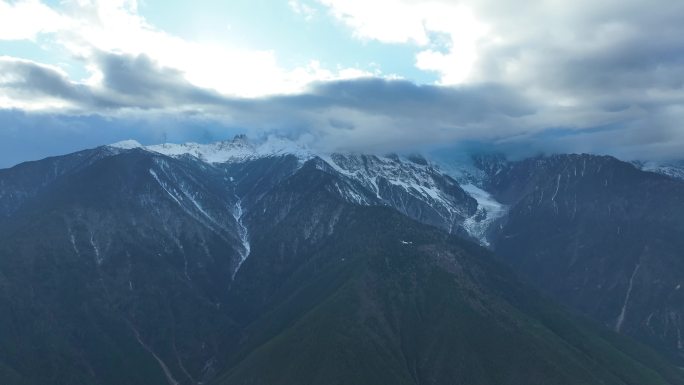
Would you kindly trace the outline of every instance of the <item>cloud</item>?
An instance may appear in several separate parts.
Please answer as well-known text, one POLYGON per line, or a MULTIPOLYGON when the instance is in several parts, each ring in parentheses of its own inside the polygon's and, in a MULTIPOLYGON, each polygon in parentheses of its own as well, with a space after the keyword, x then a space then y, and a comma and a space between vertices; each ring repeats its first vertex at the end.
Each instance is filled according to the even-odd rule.
MULTIPOLYGON (((0 10, 20 11, 28 6, 41 8, 47 21, 43 27, 0 26, 0 38, 30 39, 47 34, 89 69, 89 78, 73 79, 57 66, 8 57, 0 57, 0 107, 43 112, 4 122, 30 128, 29 119, 47 122, 67 121, 82 127, 102 123, 94 117, 128 127, 138 126, 156 133, 155 124, 164 127, 180 121, 195 131, 204 124, 218 128, 208 137, 221 138, 220 132, 248 132, 254 136, 274 133, 302 140, 325 149, 364 151, 398 151, 470 143, 517 152, 591 152, 612 154, 627 158, 655 158, 680 157, 684 142, 684 39, 684 3, 665 0, 621 0, 560 2, 548 0, 531 0, 521 7, 519 2, 494 0, 380 0, 376 2, 318 0, 317 15, 323 18, 322 5, 359 39, 415 47, 416 67, 440 74, 439 85, 418 85, 408 81, 373 78, 378 75, 355 68, 329 69, 314 60, 293 70, 281 67, 274 51, 247 50, 182 39, 155 28, 137 13, 136 1, 82 1, 54 8, 27 1, 11 3, 0 2, 0 10)), ((141 130, 117 131, 113 123, 104 126, 132 137, 153 140, 141 130)), ((304 13, 306 2, 293 1, 289 6, 304 13)), ((102 134, 102 141, 125 138, 96 132, 102 134)), ((176 138, 196 138, 190 130, 176 138)))
POLYGON ((455 87, 419 86, 404 80, 367 79, 317 83, 311 86, 303 94, 255 98, 226 97, 189 85, 180 78, 169 77, 162 82, 156 80, 167 71, 139 57, 118 57, 105 60, 124 61, 124 68, 146 68, 150 73, 138 73, 132 78, 124 77, 120 82, 134 81, 153 86, 149 91, 166 101, 142 110, 135 87, 121 86, 115 90, 93 89, 87 86, 35 81, 29 83, 46 87, 33 89, 36 95, 46 94, 50 89, 58 89, 72 107, 82 103, 82 110, 75 109, 69 115, 61 111, 51 113, 41 112, 0 111, 3 128, 0 133, 0 166, 45 155, 52 155, 130 138, 146 143, 221 140, 238 133, 247 133, 253 137, 262 137, 274 134, 291 138, 312 147, 328 151, 357 151, 378 153, 428 151, 438 147, 461 151, 464 145, 522 156, 543 152, 587 152, 611 154, 630 159, 676 158, 681 155, 684 136, 676 122, 684 120, 684 108, 668 107, 654 115, 646 112, 607 112, 603 114, 615 114, 614 123, 582 127, 550 125, 558 116, 558 111, 546 109, 512 89, 493 84, 455 87))
MULTIPOLYGON (((392 151, 469 138, 496 138, 509 135, 515 128, 518 120, 535 113, 534 107, 512 90, 493 85, 482 85, 454 88, 427 85, 420 86, 407 81, 370 78, 313 83, 301 94, 255 98, 241 98, 225 96, 190 84, 178 71, 160 66, 144 55, 135 56, 100 53, 97 60, 101 73, 101 81, 93 85, 73 82, 57 68, 28 61, 5 58, 0 61, 0 93, 8 95, 17 103, 33 103, 44 98, 58 104, 60 109, 42 108, 43 114, 29 115, 23 121, 33 116, 65 116, 66 121, 81 116, 100 116, 130 126, 128 122, 144 120, 165 127, 169 120, 193 121, 206 119, 230 132, 247 131, 253 136, 275 134, 308 141, 309 145, 329 150, 374 151, 392 151)), ((135 130, 135 138, 144 142, 145 134, 135 130)), ((103 134, 103 139, 126 139, 103 134)), ((11 127, 16 121, 3 122, 5 127, 11 127)), ((93 120, 89 118, 82 125, 88 126, 93 120)), ((140 126, 148 130, 152 123, 140 126)), ((48 136, 41 132, 41 138, 47 140, 48 136)))
POLYGON ((362 1, 318 0, 338 19, 348 26, 357 37, 395 44, 412 44, 417 47, 416 65, 419 69, 435 71, 441 75, 440 84, 458 84, 462 85, 495 84, 504 89, 512 89, 536 108, 536 113, 515 120, 505 143, 519 142, 553 151, 582 149, 634 156, 675 156, 683 147, 682 106, 684 102, 684 25, 684 3, 661 0, 646 2, 642 0, 570 1, 531 0, 522 5, 518 1, 485 0, 440 0, 427 2, 414 0, 385 0, 368 4, 362 1), (595 131, 597 127, 621 127, 617 129, 595 131), (559 126, 566 134, 557 136, 559 126), (393 21, 385 21, 391 13, 393 21))
POLYGON ((304 17, 304 19, 308 21, 312 20, 316 13, 316 9, 306 3, 299 0, 289 0, 288 5, 293 12, 304 17))
POLYGON ((681 83, 671 76, 681 75, 684 65, 684 43, 678 38, 684 31, 684 26, 680 21, 684 15, 684 4, 661 0, 651 2, 610 0, 598 3, 587 1, 568 2, 561 5, 543 1, 533 3, 531 12, 518 11, 508 16, 489 2, 482 2, 480 12, 495 21, 499 41, 482 48, 477 72, 473 76, 474 82, 483 79, 505 83, 534 92, 543 97, 554 97, 561 103, 572 105, 587 103, 615 104, 614 99, 634 98, 638 101, 640 94, 651 98, 650 91, 681 88, 681 83))
POLYGON ((39 34, 53 32, 68 27, 69 21, 49 7, 37 0, 24 0, 22 1, 12 2, 0 1, 0 40, 35 40, 39 34))
POLYGON ((0 57, 0 92, 6 99, 0 99, 0 105, 4 104, 4 108, 19 108, 29 110, 61 111, 68 113, 111 113, 124 109, 164 109, 171 105, 180 110, 221 103, 225 98, 213 91, 199 88, 186 81, 179 71, 159 66, 146 56, 116 55, 105 53, 97 53, 97 60, 101 70, 101 81, 94 85, 71 81, 65 73, 57 67, 25 60, 8 57, 0 57))
MULTIPOLYGON (((36 0, 24 0, 13 4, 0 0, 0 40, 16 40, 35 39, 39 36, 50 36, 50 44, 54 44, 82 63, 90 73, 89 83, 93 84, 101 80, 101 69, 98 60, 101 52, 137 56, 143 55, 170 68, 174 69, 191 84, 227 95, 252 97, 273 94, 287 94, 299 92, 311 81, 332 80, 371 75, 359 68, 323 68, 314 58, 303 64, 292 67, 282 66, 274 50, 241 49, 241 39, 237 36, 220 44, 208 41, 184 39, 156 28, 138 13, 137 0, 80 0, 66 1, 52 7, 36 0)), ((299 11, 308 14, 313 10, 301 2, 295 2, 299 11)))
POLYGON ((0 106, 7 108, 20 108, 28 110, 40 110, 53 108, 71 108, 85 106, 93 98, 88 87, 78 85, 71 82, 66 74, 57 67, 9 57, 3 55, 0 59, 0 106))
POLYGON ((245 126, 254 128, 255 134, 265 132, 295 136, 304 136, 315 141, 315 145, 328 150, 367 151, 396 151, 423 148, 440 143, 453 142, 469 138, 489 139, 510 135, 515 129, 526 129, 515 125, 517 120, 535 113, 534 108, 512 90, 492 85, 480 85, 468 87, 448 88, 427 85, 421 86, 402 80, 365 79, 320 83, 314 85, 306 92, 300 95, 283 96, 244 101, 231 114, 232 118, 245 122, 245 126))
POLYGON ((160 66, 145 55, 117 55, 109 53, 99 53, 95 56, 102 75, 102 80, 98 88, 112 99, 118 100, 121 105, 133 108, 164 108, 168 106, 188 106, 209 105, 219 103, 225 98, 216 92, 195 86, 186 80, 182 73, 175 69, 160 66))
POLYGON ((415 44, 419 49, 416 55, 416 66, 420 69, 441 73, 440 84, 502 83, 516 88, 542 100, 554 99, 558 105, 574 106, 591 103, 616 107, 667 99, 680 104, 684 66, 684 41, 680 38, 684 33, 684 3, 661 0, 646 2, 642 0, 571 1, 530 0, 522 7, 518 1, 470 0, 440 0, 434 1, 398 0, 382 0, 371 4, 358 0, 319 0, 337 18, 346 24, 357 37, 389 43, 415 44))
POLYGON ((361 39, 368 39, 386 43, 409 43, 422 47, 416 58, 416 66, 420 69, 440 73, 440 85, 450 85, 463 83, 471 73, 477 57, 477 43, 487 35, 489 27, 474 16, 467 2, 444 1, 381 0, 371 2, 360 0, 318 0, 329 8, 333 16, 351 28, 355 36, 361 39))
POLYGON ((0 131, 0 168, 9 167, 20 162, 69 153, 119 141, 124 139, 135 138, 143 143, 182 142, 190 141, 205 142, 229 138, 243 131, 229 126, 208 116, 193 114, 166 114, 153 112, 144 114, 123 114, 117 117, 88 114, 69 115, 61 113, 33 112, 18 110, 0 110, 0 120, 2 124, 0 131))
MULTIPOLYGON (((684 118, 684 109, 675 104, 654 104, 642 107, 615 108, 611 106, 558 106, 553 101, 543 102, 516 88, 500 83, 480 83, 449 87, 433 85, 417 85, 409 81, 368 78, 313 83, 299 94, 249 98, 228 96, 193 85, 177 70, 162 66, 145 55, 119 55, 101 52, 96 59, 101 72, 99 81, 93 84, 73 82, 58 68, 28 61, 9 58, 0 58, 0 93, 7 95, 19 106, 44 101, 60 108, 43 107, 42 111, 53 111, 47 115, 98 116, 130 126, 132 121, 144 121, 140 129, 150 130, 155 125, 166 127, 172 122, 185 121, 189 128, 179 138, 195 138, 192 133, 204 121, 227 132, 247 132, 252 136, 275 134, 305 141, 308 145, 331 151, 366 151, 370 152, 413 151, 467 142, 511 152, 570 152, 585 151, 646 158, 679 156, 684 134, 679 125, 684 118)), ((149 136, 141 130, 125 131, 142 142, 149 136)))

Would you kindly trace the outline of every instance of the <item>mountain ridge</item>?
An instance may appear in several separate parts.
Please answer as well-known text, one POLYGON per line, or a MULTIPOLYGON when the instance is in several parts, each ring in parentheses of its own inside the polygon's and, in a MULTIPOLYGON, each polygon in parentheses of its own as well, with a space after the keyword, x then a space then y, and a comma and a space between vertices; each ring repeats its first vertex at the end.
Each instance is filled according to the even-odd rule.
MULTIPOLYGON (((301 155, 301 150, 259 150, 240 136, 234 145, 210 146, 212 157, 229 161, 211 162, 191 145, 167 155, 130 142, 20 165, 0 171, 0 236, 0 306, 3 314, 16 314, 16 319, 2 318, 8 342, 21 335, 40 348, 35 351, 6 349, 0 367, 14 377, 28 376, 26 363, 17 363, 17 358, 38 359, 47 367, 59 366, 58 354, 67 354, 75 365, 64 372, 58 383, 91 383, 81 366, 101 375, 124 369, 127 383, 145 383, 145 375, 160 383, 197 383, 219 378, 232 384, 236 377, 265 381, 245 357, 260 357, 265 345, 317 327, 290 329, 315 312, 337 331, 330 306, 338 296, 364 298, 364 306, 382 310, 372 322, 395 325, 381 333, 395 336, 396 324, 424 334, 437 347, 440 341, 411 317, 416 308, 436 306, 424 292, 439 293, 439 286, 466 299, 464 304, 438 294, 447 307, 477 312, 479 302, 502 301, 526 315, 515 322, 525 326, 530 319, 541 320, 550 335, 575 335, 572 344, 593 340, 591 358, 612 361, 625 376, 663 376, 654 383, 680 383, 664 361, 652 357, 649 351, 593 326, 576 326, 570 315, 552 309, 554 304, 526 307, 523 294, 507 297, 505 289, 489 296, 490 282, 461 276, 444 247, 456 241, 465 261, 486 254, 475 266, 489 276, 503 262, 542 291, 588 315, 612 329, 621 318, 619 330, 670 352, 677 343, 677 320, 661 316, 677 306, 676 296, 661 309, 634 308, 650 289, 645 275, 659 265, 644 261, 636 270, 632 259, 611 253, 613 290, 589 291, 594 305, 607 313, 594 313, 561 293, 579 279, 573 274, 563 274, 563 261, 552 258, 564 252, 547 253, 532 266, 544 266, 552 280, 536 283, 525 262, 539 257, 539 233, 559 228, 556 220, 573 211, 575 193, 587 204, 628 190, 634 181, 652 181, 663 188, 675 179, 638 170, 635 166, 610 157, 571 155, 531 159, 519 162, 484 157, 462 167, 460 174, 445 172, 437 161, 415 156, 352 154, 301 155), (336 251, 345 250, 374 265, 354 262, 354 268, 391 283, 381 289, 370 280, 350 276, 335 266, 350 259, 336 251), (415 281, 411 274, 382 267, 409 249, 414 250, 402 266, 411 271, 439 271, 436 276, 415 281), (66 325, 55 329, 28 316, 33 312, 66 325), (97 346, 112 350, 107 365, 95 361, 97 346), (410 233, 432 234, 434 246, 419 244, 410 233), (527 231, 532 243, 510 244, 519 231, 527 231), (498 261, 469 241, 476 241, 499 254, 498 261), (141 365, 138 369, 117 352, 131 353, 141 365), (365 298, 358 285, 383 293, 365 298), (645 358, 648 369, 640 373, 624 369, 630 365, 641 368, 645 358), (336 282, 346 287, 342 292, 322 287, 336 282), (92 343, 76 338, 79 324, 92 343), (457 276, 468 285, 446 283, 457 276), (388 300, 396 291, 406 300, 388 300), (623 348, 638 353, 625 359, 623 348), (484 291, 469 291, 481 284, 484 291)), ((462 375, 443 365, 407 364, 390 359, 377 364, 398 368, 396 381, 416 382, 462 375)), ((387 351, 405 355, 420 346, 414 335, 406 335, 408 346, 394 345, 387 351)), ((604 208, 617 207, 612 202, 577 212, 603 222, 604 208)), ((356 338, 374 341, 365 320, 342 317, 358 325, 356 338)), ((676 198, 654 201, 639 188, 635 194, 645 203, 676 207, 676 198)), ((435 316, 435 325, 464 323, 463 329, 471 328, 471 320, 435 316)), ((583 356, 571 348, 570 357, 586 372, 583 356)), ((428 350, 444 360, 451 346, 428 350)), ((643 220, 642 211, 631 210, 625 221, 643 220)), ((330 361, 324 366, 337 376, 342 368, 330 361)), ((486 384, 504 381, 480 373, 486 384)), ((603 380, 623 384, 607 371, 603 380)), ((321 346, 314 344, 309 351, 314 359, 321 346)), ((670 275, 675 275, 679 266, 669 262, 670 275)), ((557 237, 559 245, 573 245, 568 239, 557 237)), ((559 344, 552 351, 566 351, 559 344)), ((368 347, 388 349, 384 344, 368 347)), ((356 305, 347 310, 356 315, 356 305)))

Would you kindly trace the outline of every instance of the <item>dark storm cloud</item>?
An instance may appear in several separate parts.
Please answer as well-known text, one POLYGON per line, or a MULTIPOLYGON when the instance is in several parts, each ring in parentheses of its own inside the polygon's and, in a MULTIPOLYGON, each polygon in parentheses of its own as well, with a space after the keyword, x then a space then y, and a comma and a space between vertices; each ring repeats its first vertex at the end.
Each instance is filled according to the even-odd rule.
POLYGON ((497 116, 515 118, 534 113, 534 109, 529 102, 508 88, 493 84, 483 84, 459 87, 420 86, 404 80, 388 80, 368 78, 355 80, 317 83, 300 95, 277 96, 258 99, 241 99, 222 96, 215 92, 197 87, 187 82, 179 71, 161 67, 143 55, 136 56, 99 53, 96 60, 102 75, 101 86, 92 87, 72 82, 56 69, 27 61, 0 60, 0 70, 10 75, 11 82, 0 82, 0 86, 6 91, 29 96, 45 96, 66 101, 84 110, 95 108, 145 108, 170 109, 197 106, 230 112, 244 110, 254 112, 282 111, 290 109, 291 114, 342 108, 383 116, 447 121, 457 123, 480 121, 497 116))
POLYGON ((519 95, 507 88, 492 84, 483 84, 459 87, 421 86, 402 80, 387 81, 389 80, 367 78, 355 80, 320 83, 311 88, 308 94, 297 96, 274 98, 270 101, 300 108, 329 108, 335 106, 389 116, 403 116, 420 119, 434 119, 457 122, 482 121, 496 115, 506 116, 514 118, 534 113, 534 108, 519 95))
POLYGON ((94 86, 72 82, 67 76, 54 67, 43 65, 29 61, 10 58, 0 58, 0 92, 19 101, 40 101, 40 99, 60 100, 71 104, 75 112, 103 112, 122 109, 159 109, 171 106, 188 107, 221 103, 225 98, 212 91, 195 87, 185 80, 180 72, 157 65, 144 55, 119 55, 108 53, 98 53, 95 58, 102 75, 102 85, 94 86))
MULTIPOLYGON (((52 67, 37 64, 29 61, 6 58, 0 58, 0 91, 11 98, 21 100, 30 100, 40 98, 48 98, 71 102, 80 106, 87 106, 97 99, 88 87, 72 83, 63 73, 52 67)), ((105 104, 97 100, 97 104, 105 104)))
POLYGON ((540 104, 556 100, 570 102, 580 112, 586 109, 623 109, 631 107, 657 109, 663 105, 681 104, 684 100, 684 26, 684 2, 665 0, 607 0, 603 1, 581 0, 562 2, 542 0, 530 0, 522 8, 513 3, 488 0, 473 0, 474 7, 490 24, 497 35, 503 37, 502 41, 481 47, 480 56, 475 70, 477 78, 510 86, 522 93, 535 94, 540 104))
POLYGON ((99 53, 96 60, 103 75, 103 92, 110 97, 119 100, 122 104, 132 107, 160 108, 171 105, 199 105, 220 103, 224 98, 214 92, 196 87, 186 81, 181 72, 176 70, 159 66, 148 57, 144 55, 118 55, 110 53, 99 53))
POLYGON ((536 110, 529 100, 508 88, 490 84, 457 87, 421 86, 402 80, 358 79, 314 84, 304 94, 249 100, 232 101, 227 103, 234 119, 245 123, 247 127, 255 127, 255 133, 267 130, 277 134, 302 135, 313 138, 315 144, 331 150, 374 151, 404 151, 473 137, 492 138, 502 134, 502 130, 512 131, 518 129, 516 121, 534 114, 536 110))
MULTIPOLYGON (((190 85, 178 72, 157 66, 147 58, 107 54, 100 57, 102 76, 101 86, 93 87, 70 82, 55 69, 24 61, 12 68, 14 78, 22 80, 20 89, 27 95, 55 97, 74 106, 73 113, 5 113, 1 118, 5 127, 2 153, 7 159, 0 160, 5 165, 13 163, 18 157, 11 148, 26 146, 37 137, 45 138, 46 144, 50 135, 66 142, 46 154, 61 153, 73 148, 75 142, 87 147, 133 137, 144 143, 191 140, 201 141, 226 138, 221 133, 247 132, 254 136, 274 134, 305 140, 311 145, 331 150, 384 151, 405 150, 472 137, 480 137, 484 126, 513 127, 515 120, 536 112, 530 103, 509 89, 494 85, 483 85, 453 88, 433 86, 420 86, 401 80, 364 79, 314 84, 303 94, 254 99, 229 98, 190 85), (209 135, 195 133, 202 124, 222 128, 209 135), (176 136, 166 137, 158 132, 169 125, 179 127, 176 136), (70 142, 66 139, 71 135, 76 139, 70 142), (42 124, 30 124, 37 120, 42 124)), ((491 129, 488 135, 496 135, 497 129, 491 129)))

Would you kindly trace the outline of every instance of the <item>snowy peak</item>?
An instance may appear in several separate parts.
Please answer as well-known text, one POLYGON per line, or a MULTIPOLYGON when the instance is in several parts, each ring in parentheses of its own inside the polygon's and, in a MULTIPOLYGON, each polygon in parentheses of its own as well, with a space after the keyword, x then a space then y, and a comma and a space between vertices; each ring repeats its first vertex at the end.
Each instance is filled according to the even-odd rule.
POLYGON ((321 156, 327 163, 340 173, 358 180, 371 189, 379 198, 382 194, 382 183, 403 189, 414 194, 418 194, 424 199, 434 201, 449 206, 449 195, 444 191, 444 187, 457 187, 456 183, 445 179, 445 175, 434 168, 427 163, 421 164, 393 155, 383 156, 343 154, 336 153, 328 156, 321 156))
POLYGON ((167 143, 144 147, 148 150, 172 157, 179 157, 188 155, 210 163, 221 163, 248 158, 254 154, 254 148, 248 144, 240 141, 235 142, 231 141, 222 141, 217 143, 202 144, 191 142, 181 144, 167 143))
POLYGON ((109 147, 126 150, 131 149, 143 147, 140 143, 135 140, 133 140, 129 139, 129 140, 120 141, 109 145, 107 146, 109 147))
POLYGON ((270 137, 266 140, 260 143, 256 144, 251 143, 245 135, 237 135, 233 140, 204 144, 195 143, 191 142, 182 144, 167 143, 145 147, 147 150, 163 154, 168 156, 177 157, 189 155, 209 163, 222 163, 243 162, 249 160, 268 157, 288 155, 293 155, 304 161, 313 157, 313 153, 307 149, 294 142, 274 137, 270 137))
POLYGON ((445 229, 451 233, 460 228, 465 218, 469 217, 477 211, 477 202, 462 189, 457 182, 423 158, 412 157, 406 158, 395 155, 382 156, 357 154, 343 154, 335 153, 328 155, 317 155, 326 165, 348 182, 343 186, 339 186, 339 194, 349 201, 361 204, 380 204, 390 206, 412 218, 445 229))
POLYGON ((109 147, 120 149, 142 148, 147 151, 175 158, 191 157, 210 164, 246 164, 254 160, 291 155, 297 158, 300 166, 311 159, 315 167, 337 175, 332 189, 334 193, 353 204, 389 206, 418 221, 439 227, 451 233, 464 232, 477 239, 483 244, 487 244, 486 235, 489 226, 506 211, 486 192, 473 187, 467 192, 461 186, 472 182, 453 178, 436 164, 420 155, 401 156, 396 154, 383 155, 315 152, 293 141, 272 136, 261 142, 253 142, 241 134, 230 140, 206 144, 194 143, 175 144, 171 143, 143 146, 134 141, 123 141, 109 147))

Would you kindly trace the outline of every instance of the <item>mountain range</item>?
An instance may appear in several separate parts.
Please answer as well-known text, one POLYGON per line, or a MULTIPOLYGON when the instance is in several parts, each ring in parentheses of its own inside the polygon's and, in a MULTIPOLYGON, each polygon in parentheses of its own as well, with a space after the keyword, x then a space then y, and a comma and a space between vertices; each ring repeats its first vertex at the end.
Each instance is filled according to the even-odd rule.
POLYGON ((227 142, 147 145, 127 141, 0 170, 0 381, 9 384, 553 384, 684 384, 682 336, 683 323, 684 184, 677 164, 625 163, 612 157, 581 154, 542 156, 513 161, 494 155, 476 154, 466 162, 419 155, 320 153, 274 137, 256 144, 241 135, 227 142))

